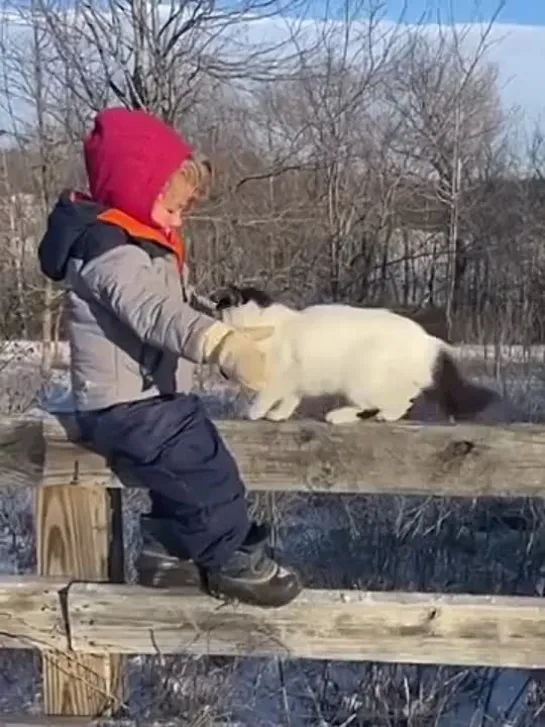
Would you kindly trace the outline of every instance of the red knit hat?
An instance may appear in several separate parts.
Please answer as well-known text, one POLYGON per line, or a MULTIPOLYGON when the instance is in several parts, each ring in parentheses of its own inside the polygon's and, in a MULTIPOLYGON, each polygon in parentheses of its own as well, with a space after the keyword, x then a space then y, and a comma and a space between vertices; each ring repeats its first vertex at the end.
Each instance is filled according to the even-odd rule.
POLYGON ((97 113, 94 128, 84 140, 84 154, 91 195, 96 202, 118 209, 146 225, 157 227, 151 218, 151 210, 159 194, 168 180, 192 154, 193 148, 173 129, 157 118, 141 110, 130 110, 123 108, 110 108, 97 113))

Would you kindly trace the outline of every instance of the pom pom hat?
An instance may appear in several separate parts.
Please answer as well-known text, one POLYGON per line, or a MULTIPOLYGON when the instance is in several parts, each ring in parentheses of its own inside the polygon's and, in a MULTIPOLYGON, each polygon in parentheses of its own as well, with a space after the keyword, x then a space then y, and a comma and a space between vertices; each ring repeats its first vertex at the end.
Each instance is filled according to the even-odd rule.
POLYGON ((94 127, 84 140, 84 157, 91 195, 96 202, 121 211, 143 224, 153 227, 157 227, 151 217, 152 206, 169 181, 193 153, 193 148, 180 134, 157 118, 141 110, 130 110, 123 108, 109 108, 98 113, 95 119, 94 127))

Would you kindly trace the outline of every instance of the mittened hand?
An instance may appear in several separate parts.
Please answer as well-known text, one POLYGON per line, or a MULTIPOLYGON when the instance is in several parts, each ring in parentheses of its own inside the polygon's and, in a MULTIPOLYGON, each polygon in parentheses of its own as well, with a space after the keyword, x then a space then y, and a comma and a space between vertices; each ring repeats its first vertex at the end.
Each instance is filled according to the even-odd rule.
POLYGON ((252 327, 237 329, 232 328, 220 322, 216 322, 207 329, 203 337, 202 346, 202 355, 205 362, 217 364, 224 375, 237 381, 242 385, 256 392, 265 386, 267 377, 266 364, 266 357, 255 344, 271 337, 274 332, 274 327, 252 327))

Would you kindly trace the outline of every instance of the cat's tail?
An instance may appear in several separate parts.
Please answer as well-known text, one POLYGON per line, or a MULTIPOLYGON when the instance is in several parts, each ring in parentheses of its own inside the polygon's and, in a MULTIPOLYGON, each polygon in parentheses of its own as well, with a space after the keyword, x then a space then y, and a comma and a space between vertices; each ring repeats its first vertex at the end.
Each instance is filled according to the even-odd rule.
POLYGON ((457 421, 477 421, 483 423, 503 423, 516 420, 518 416, 514 409, 499 393, 488 387, 472 382, 464 376, 456 359, 453 348, 441 341, 434 364, 432 391, 428 392, 433 394, 439 406, 446 416, 451 417, 457 421))

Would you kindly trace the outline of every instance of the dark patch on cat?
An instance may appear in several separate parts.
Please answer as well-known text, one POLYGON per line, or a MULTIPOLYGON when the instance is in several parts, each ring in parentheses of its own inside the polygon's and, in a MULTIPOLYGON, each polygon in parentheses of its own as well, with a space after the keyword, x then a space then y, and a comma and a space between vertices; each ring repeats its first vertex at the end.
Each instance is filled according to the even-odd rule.
POLYGON ((413 419, 418 407, 424 405, 424 408, 435 409, 439 419, 447 419, 451 417, 456 421, 468 421, 491 425, 510 423, 519 420, 519 414, 516 410, 500 393, 482 385, 473 382, 465 378, 460 371, 456 362, 448 352, 441 351, 436 360, 433 372, 433 384, 428 388, 423 390, 414 402, 408 418, 413 419))
POLYGON ((244 305, 249 302, 253 302, 261 308, 266 308, 272 305, 274 301, 268 293, 258 288, 251 286, 240 287, 233 285, 229 285, 214 292, 209 298, 216 304, 216 310, 220 311, 225 309, 244 305))
POLYGON ((376 408, 372 408, 372 409, 363 410, 359 412, 358 411, 357 417, 360 419, 365 421, 374 417, 380 412, 380 409, 376 408))

